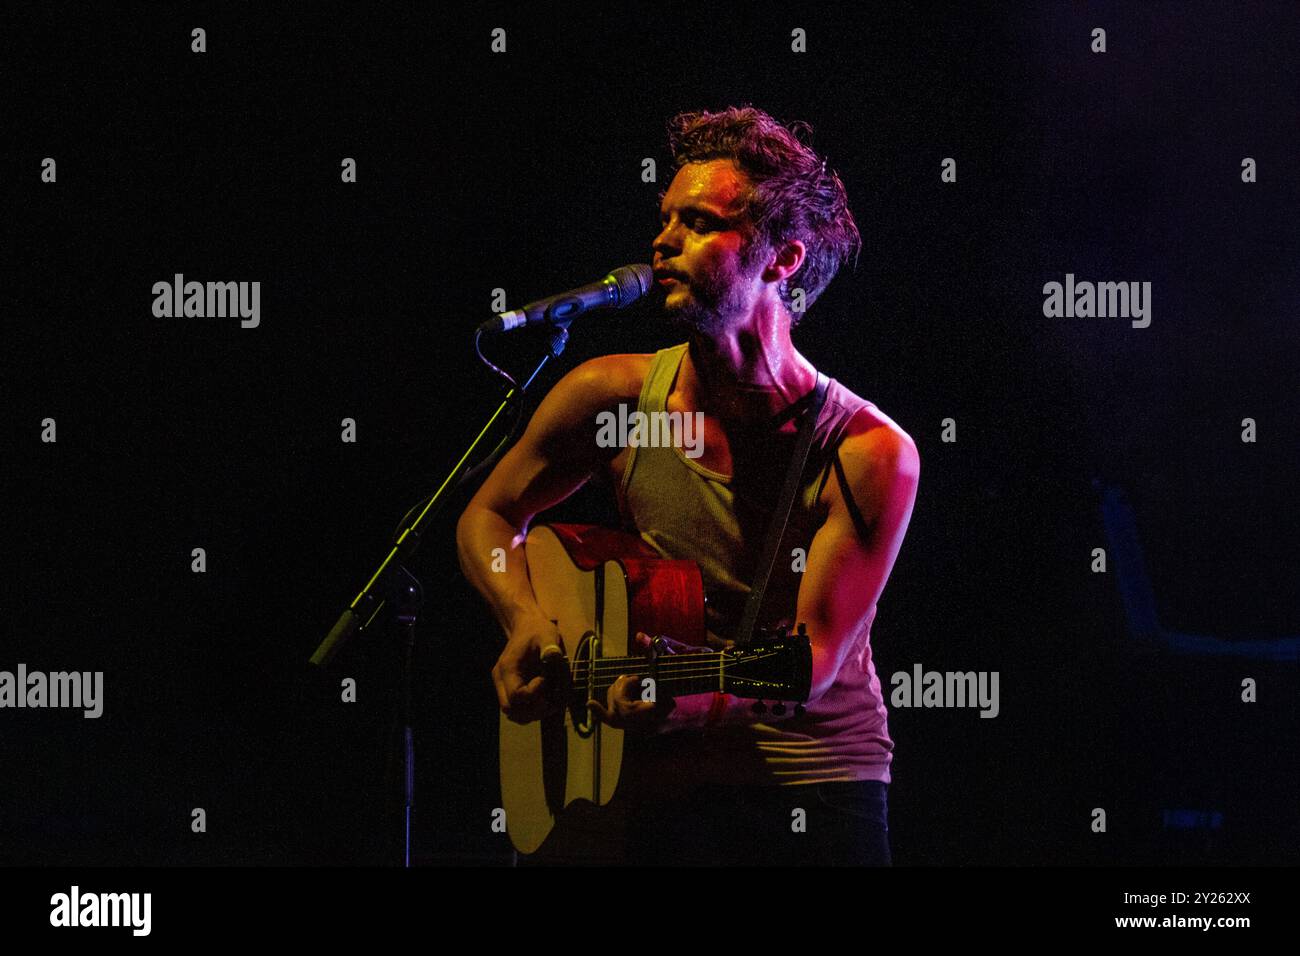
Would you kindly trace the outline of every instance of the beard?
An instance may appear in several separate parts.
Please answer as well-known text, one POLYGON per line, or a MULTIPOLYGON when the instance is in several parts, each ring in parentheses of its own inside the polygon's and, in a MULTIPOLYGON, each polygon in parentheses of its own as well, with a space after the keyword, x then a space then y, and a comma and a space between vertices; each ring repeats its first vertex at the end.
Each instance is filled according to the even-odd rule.
POLYGON ((665 302, 664 312, 671 325, 680 332, 689 333, 697 332, 709 335, 722 331, 727 325, 727 316, 716 307, 700 302, 693 288, 686 291, 684 301, 670 306, 665 302))
POLYGON ((670 306, 665 298, 663 309, 666 317, 675 328, 685 332, 697 332, 709 335, 718 333, 726 329, 736 317, 745 314, 750 304, 747 295, 747 286, 759 269, 758 261, 764 249, 750 245, 740 259, 740 272, 708 275, 701 278, 692 277, 690 283, 682 283, 674 292, 680 299, 670 306))

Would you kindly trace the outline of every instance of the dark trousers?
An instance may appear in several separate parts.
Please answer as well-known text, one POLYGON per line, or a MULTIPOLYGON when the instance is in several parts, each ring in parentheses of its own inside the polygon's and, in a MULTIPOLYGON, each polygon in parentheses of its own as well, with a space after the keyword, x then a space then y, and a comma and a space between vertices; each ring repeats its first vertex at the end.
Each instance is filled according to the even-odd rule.
POLYGON ((848 782, 770 787, 706 786, 685 797, 634 808, 627 822, 625 852, 630 863, 648 865, 781 866, 890 866, 891 862, 887 817, 887 785, 877 781, 848 782))
POLYGON ((890 866, 891 860, 887 816, 887 785, 876 780, 779 787, 704 786, 686 795, 649 797, 631 786, 600 810, 581 800, 567 806, 559 824, 537 853, 515 857, 520 866, 593 865, 713 866, 890 866))

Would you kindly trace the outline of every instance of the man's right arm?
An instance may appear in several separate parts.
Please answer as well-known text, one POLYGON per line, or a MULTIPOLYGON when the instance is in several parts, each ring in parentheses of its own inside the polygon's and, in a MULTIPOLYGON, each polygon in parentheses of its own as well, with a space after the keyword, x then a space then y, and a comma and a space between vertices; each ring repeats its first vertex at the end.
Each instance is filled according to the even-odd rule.
POLYGON ((468 505, 457 525, 457 546, 461 566, 469 582, 483 595, 506 635, 506 645, 492 672, 500 708, 509 718, 522 722, 540 718, 548 708, 546 679, 542 676, 541 653, 550 644, 567 651, 556 628, 539 608, 529 580, 523 541, 534 515, 569 497, 621 450, 596 446, 597 415, 624 400, 634 401, 639 388, 635 356, 606 356, 581 364, 558 382, 539 406, 520 440, 505 454, 468 505), (497 548, 505 552, 504 571, 493 571, 493 553, 497 548))

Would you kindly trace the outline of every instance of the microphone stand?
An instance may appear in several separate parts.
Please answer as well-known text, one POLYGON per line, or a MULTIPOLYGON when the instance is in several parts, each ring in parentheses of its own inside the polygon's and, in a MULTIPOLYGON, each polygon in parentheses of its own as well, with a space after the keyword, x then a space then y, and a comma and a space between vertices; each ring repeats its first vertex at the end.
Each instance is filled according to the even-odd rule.
POLYGON ((389 607, 387 615, 403 643, 399 698, 399 719, 402 726, 402 749, 404 804, 403 866, 411 866, 411 828, 414 799, 414 740, 411 698, 415 627, 424 598, 420 580, 403 564, 417 550, 423 530, 442 509, 450 496, 464 482, 493 462, 504 450, 505 440, 480 464, 467 471, 467 463, 512 402, 518 402, 551 358, 559 358, 567 344, 569 320, 555 321, 548 315, 550 338, 547 351, 522 386, 514 385, 434 493, 406 514, 387 555, 309 659, 312 665, 325 668, 353 636, 366 632, 389 607), (416 517, 406 525, 407 519, 418 510, 416 517))

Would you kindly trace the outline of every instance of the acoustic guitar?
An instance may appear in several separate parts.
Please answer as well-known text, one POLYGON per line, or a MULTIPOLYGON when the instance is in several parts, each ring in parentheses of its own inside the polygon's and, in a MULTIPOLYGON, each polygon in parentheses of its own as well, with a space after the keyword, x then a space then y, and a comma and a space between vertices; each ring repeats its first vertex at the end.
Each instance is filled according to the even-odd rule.
POLYGON ((542 610, 556 624, 570 656, 553 659, 549 665, 565 698, 565 707, 540 720, 522 724, 500 717, 500 776, 507 831, 515 848, 525 854, 538 850, 567 807, 580 799, 600 807, 612 800, 619 782, 624 752, 624 731, 602 723, 586 704, 589 699, 605 701, 607 690, 621 674, 635 674, 642 680, 643 696, 674 696, 720 691, 744 698, 773 702, 774 713, 784 712, 784 702, 806 702, 810 688, 812 659, 807 633, 773 635, 722 651, 706 650, 703 581, 698 567, 691 561, 663 559, 634 535, 589 525, 545 524, 532 528, 525 542, 531 584, 542 610), (700 648, 699 652, 632 654, 630 648, 638 631, 700 648))

